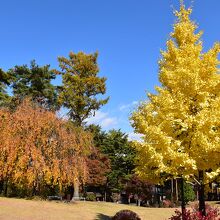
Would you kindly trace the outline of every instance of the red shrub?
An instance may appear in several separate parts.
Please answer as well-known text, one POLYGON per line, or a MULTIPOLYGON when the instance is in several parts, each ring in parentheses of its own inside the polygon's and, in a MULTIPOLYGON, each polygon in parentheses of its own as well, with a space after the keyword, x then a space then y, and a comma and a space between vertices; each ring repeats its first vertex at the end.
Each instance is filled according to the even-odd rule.
MULTIPOLYGON (((208 205, 206 207, 206 216, 202 216, 202 215, 198 210, 198 206, 196 206, 191 209, 185 210, 184 216, 185 214, 185 220, 220 220, 220 212, 218 208, 214 208, 208 205)), ((182 212, 178 210, 176 210, 174 215, 169 219, 171 220, 182 220, 182 212)))
POLYGON ((128 210, 120 210, 122 211, 117 212, 113 218, 111 219, 114 220, 141 220, 141 219, 135 212, 128 210))

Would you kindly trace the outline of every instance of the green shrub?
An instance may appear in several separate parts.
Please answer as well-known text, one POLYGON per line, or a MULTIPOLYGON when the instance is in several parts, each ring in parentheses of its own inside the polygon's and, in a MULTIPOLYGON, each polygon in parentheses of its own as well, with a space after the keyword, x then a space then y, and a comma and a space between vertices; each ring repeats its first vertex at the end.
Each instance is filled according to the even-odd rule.
MULTIPOLYGON (((194 201, 196 197, 196 195, 193 189, 193 186, 191 184, 187 183, 184 181, 184 186, 183 184, 184 190, 184 200, 185 204, 188 204, 189 201, 194 201)), ((179 189, 180 200, 182 201, 182 197, 181 186, 179 189)))
POLYGON ((190 201, 194 201, 196 197, 195 193, 193 189, 193 186, 191 184, 187 183, 184 182, 184 200, 186 204, 190 201))
POLYGON ((96 197, 95 193, 91 192, 88 192, 86 195, 86 200, 89 201, 96 201, 96 197))

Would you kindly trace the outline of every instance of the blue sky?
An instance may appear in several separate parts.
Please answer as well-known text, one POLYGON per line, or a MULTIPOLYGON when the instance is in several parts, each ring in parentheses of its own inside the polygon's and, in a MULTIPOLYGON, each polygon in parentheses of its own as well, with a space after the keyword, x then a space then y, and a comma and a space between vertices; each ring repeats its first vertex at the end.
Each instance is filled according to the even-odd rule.
MULTIPOLYGON (((158 67, 157 63, 160 57, 160 49, 165 49, 165 43, 168 38, 175 20, 172 10, 179 7, 179 0, 173 0, 73 0, 9 0, 0 2, 0 26, 1 30, 0 39, 0 67, 6 70, 16 65, 28 64, 34 58, 39 65, 51 64, 51 68, 58 68, 57 56, 67 56, 70 51, 76 52, 83 51, 87 53, 98 51, 99 55, 98 61, 100 69, 100 76, 107 76, 107 92, 106 96, 110 96, 110 100, 108 104, 102 108, 97 113, 95 118, 90 119, 90 122, 99 123, 105 129, 119 128, 133 136, 132 129, 129 124, 128 117, 139 101, 146 99, 146 92, 154 92, 154 86, 159 84, 158 79, 158 67)), ((220 40, 220 0, 214 0, 204 1, 200 0, 194 0, 193 5, 193 12, 192 19, 196 21, 199 25, 199 29, 204 30, 203 38, 205 51, 214 44, 213 43, 220 40)), ((191 0, 184 0, 187 6, 191 5, 191 0)), ((60 79, 56 79, 55 84, 61 84, 60 79)))

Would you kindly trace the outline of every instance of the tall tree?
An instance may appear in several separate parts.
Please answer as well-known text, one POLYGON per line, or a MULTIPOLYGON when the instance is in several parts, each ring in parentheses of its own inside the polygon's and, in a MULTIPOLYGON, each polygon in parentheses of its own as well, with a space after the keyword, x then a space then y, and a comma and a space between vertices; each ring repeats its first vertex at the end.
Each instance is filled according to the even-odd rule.
POLYGON ((86 132, 87 131, 91 132, 91 133, 93 136, 93 143, 96 148, 100 150, 98 151, 102 151, 103 148, 106 140, 107 138, 107 134, 106 132, 102 130, 101 126, 93 124, 91 124, 85 127, 86 132))
POLYGON ((174 25, 174 30, 171 34, 171 38, 167 41, 167 50, 162 52, 162 58, 159 63, 159 79, 161 83, 161 87, 156 87, 157 95, 149 94, 149 102, 145 102, 140 105, 137 111, 134 112, 132 118, 132 124, 136 132, 143 134, 143 142, 136 143, 138 154, 137 160, 138 162, 137 173, 144 178, 159 181, 164 177, 171 176, 182 176, 186 178, 192 177, 197 179, 199 183, 199 209, 205 216, 204 187, 204 181, 211 177, 217 176, 220 171, 220 146, 219 142, 220 134, 220 78, 218 66, 219 64, 218 55, 220 51, 220 45, 215 43, 214 47, 207 52, 203 52, 202 42, 200 39, 202 32, 196 33, 197 25, 190 20, 191 9, 186 9, 182 2, 179 12, 176 10, 177 21, 174 25))
MULTIPOLYGON (((85 124, 85 119, 92 115, 97 110, 103 105, 107 103, 108 98, 104 99, 97 99, 97 96, 105 94, 106 90, 106 84, 105 86, 106 78, 104 77, 99 77, 98 74, 99 70, 97 62, 98 53, 90 54, 86 54, 82 52, 76 53, 70 52, 69 58, 62 57, 58 57, 59 65, 62 71, 57 71, 57 73, 62 74, 62 79, 63 85, 59 87, 59 103, 68 109, 69 111, 68 113, 71 121, 75 123, 76 126, 83 127, 85 124)), ((75 179, 74 198, 75 200, 79 199, 79 194, 75 192, 75 189, 79 188, 77 179, 75 179)))
POLYGON ((135 167, 134 159, 136 155, 136 151, 128 140, 128 136, 124 133, 119 130, 110 130, 107 134, 103 144, 101 147, 101 151, 109 157, 111 164, 111 170, 108 175, 109 185, 114 190, 119 191, 124 188, 124 183, 130 178, 133 173, 133 170, 135 167))
POLYGON ((30 97, 33 101, 38 103, 43 107, 47 109, 54 110, 58 109, 57 100, 57 95, 56 86, 52 85, 51 80, 55 79, 56 75, 54 71, 50 70, 50 65, 41 66, 37 65, 35 61, 33 59, 33 62, 32 60, 29 68, 27 65, 17 66, 13 67, 15 68, 10 69, 8 73, 9 73, 12 78, 12 87, 14 96, 19 99, 22 100, 26 97, 30 97))
POLYGON ((62 74, 63 84, 60 88, 59 102, 70 111, 68 113, 71 120, 79 126, 83 126, 84 120, 93 114, 95 110, 97 110, 102 106, 108 102, 108 98, 104 99, 97 99, 98 95, 105 94, 106 90, 106 84, 105 86, 106 78, 104 77, 99 77, 98 74, 99 70, 97 62, 98 53, 90 54, 86 54, 82 52, 76 53, 70 52, 69 58, 62 57, 58 57, 59 65, 62 71, 58 73, 62 74))

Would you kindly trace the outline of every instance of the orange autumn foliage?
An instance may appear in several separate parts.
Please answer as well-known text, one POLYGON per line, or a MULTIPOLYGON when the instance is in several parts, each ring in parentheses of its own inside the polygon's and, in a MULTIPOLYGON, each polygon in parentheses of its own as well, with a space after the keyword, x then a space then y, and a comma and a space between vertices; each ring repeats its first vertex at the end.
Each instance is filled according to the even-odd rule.
POLYGON ((75 178, 85 181, 87 174, 86 158, 91 145, 91 138, 89 133, 75 127, 69 122, 60 119, 53 113, 39 107, 33 104, 28 100, 26 100, 13 112, 3 109, 0 110, 0 180, 14 185, 20 188, 28 188, 37 190, 43 185, 59 185, 60 189, 61 189, 73 184, 75 178))

